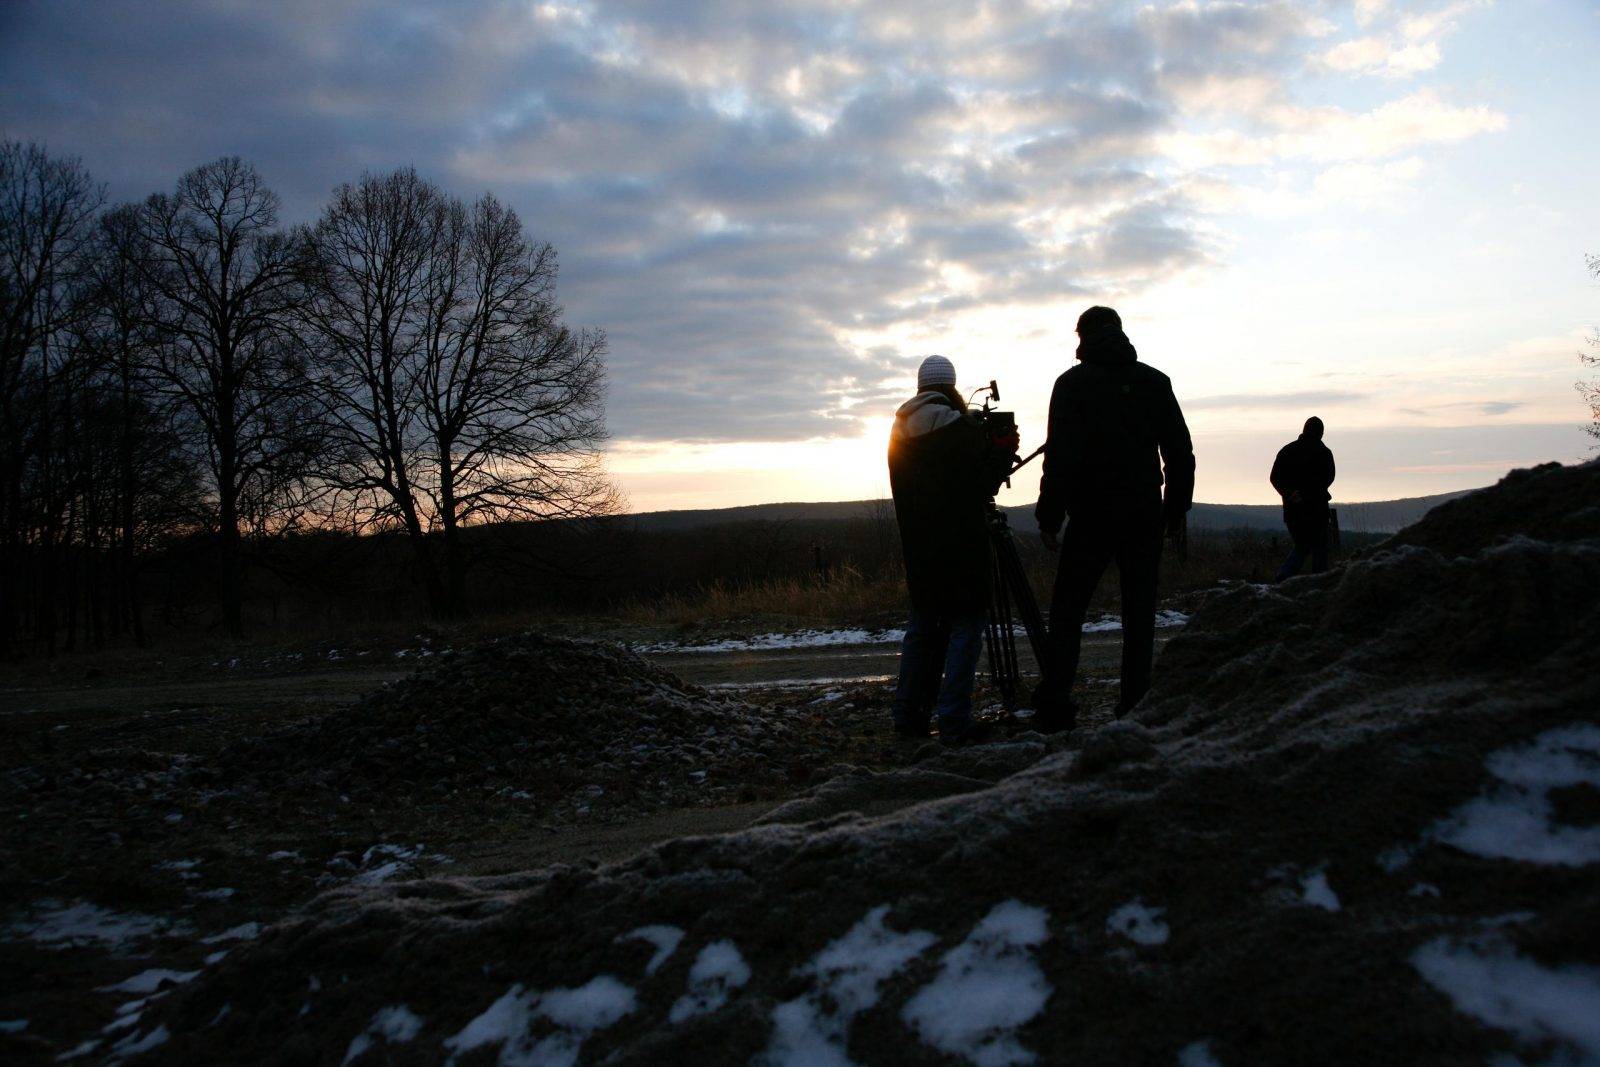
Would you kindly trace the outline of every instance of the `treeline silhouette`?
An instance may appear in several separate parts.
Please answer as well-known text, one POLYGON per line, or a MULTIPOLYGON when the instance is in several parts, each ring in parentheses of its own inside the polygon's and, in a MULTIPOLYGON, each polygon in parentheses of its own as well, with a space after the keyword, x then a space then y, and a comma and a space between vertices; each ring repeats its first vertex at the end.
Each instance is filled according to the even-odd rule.
POLYGON ((568 328, 556 297, 556 250, 528 235, 516 213, 489 194, 466 203, 404 169, 340 186, 313 225, 281 226, 278 199, 250 164, 233 156, 197 167, 141 203, 113 205, 78 159, 53 156, 38 144, 0 142, 0 655, 146 637, 153 607, 168 624, 203 617, 234 637, 244 633, 246 597, 342 563, 360 534, 382 534, 362 551, 385 568, 387 588, 409 582, 430 615, 452 618, 468 609, 468 575, 481 554, 499 547, 466 532, 483 523, 606 515, 617 508, 602 467, 605 338, 600 330, 568 328))

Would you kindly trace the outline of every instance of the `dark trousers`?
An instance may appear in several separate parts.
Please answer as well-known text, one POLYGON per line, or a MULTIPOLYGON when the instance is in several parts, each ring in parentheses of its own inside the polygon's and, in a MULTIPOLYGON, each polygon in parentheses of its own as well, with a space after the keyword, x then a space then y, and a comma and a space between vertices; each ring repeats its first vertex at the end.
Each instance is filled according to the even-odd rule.
POLYGON ((1161 499, 1110 502, 1091 508, 1080 507, 1070 516, 1062 541, 1061 555, 1052 598, 1048 631, 1048 651, 1041 688, 1034 699, 1042 713, 1067 706, 1079 663, 1082 628, 1090 601, 1109 562, 1116 560, 1120 577, 1123 643, 1119 709, 1131 708, 1149 689, 1152 669, 1157 588, 1164 525, 1161 499))
POLYGON ((1282 581, 1297 573, 1309 557, 1313 574, 1327 570, 1328 561, 1329 507, 1325 504, 1308 505, 1292 505, 1285 508, 1285 519, 1293 544, 1292 550, 1275 577, 1274 581, 1282 581))
POLYGON ((963 614, 922 611, 913 608, 902 643, 899 678, 893 705, 894 722, 900 727, 926 729, 932 711, 937 711, 942 733, 959 731, 970 723, 975 672, 983 644, 987 614, 982 612, 963 614))

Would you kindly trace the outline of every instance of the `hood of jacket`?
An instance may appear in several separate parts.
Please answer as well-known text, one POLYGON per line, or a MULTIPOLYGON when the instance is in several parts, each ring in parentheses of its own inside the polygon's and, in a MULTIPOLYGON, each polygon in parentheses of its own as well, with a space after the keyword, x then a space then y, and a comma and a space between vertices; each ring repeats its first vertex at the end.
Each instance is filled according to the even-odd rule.
POLYGON ((1076 353, 1077 360, 1089 364, 1109 365, 1130 364, 1137 360, 1136 350, 1121 328, 1111 326, 1080 338, 1076 353))
POLYGON ((897 438, 908 439, 924 436, 955 422, 961 417, 959 412, 952 406, 948 397, 936 391, 928 391, 919 394, 905 403, 897 410, 892 435, 897 438))

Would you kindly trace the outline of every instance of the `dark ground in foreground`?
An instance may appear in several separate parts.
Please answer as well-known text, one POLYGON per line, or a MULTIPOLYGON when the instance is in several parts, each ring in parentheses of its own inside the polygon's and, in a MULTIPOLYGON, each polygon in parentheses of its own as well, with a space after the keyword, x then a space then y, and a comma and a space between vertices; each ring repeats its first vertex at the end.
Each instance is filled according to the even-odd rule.
MULTIPOLYGON (((354 654, 329 660, 325 650, 244 662, 178 661, 123 675, 110 671, 14 679, 0 691, 0 1022, 0 1060, 46 1063, 99 1037, 101 1055, 140 1009, 117 1010, 160 990, 164 971, 180 977, 216 962, 258 924, 268 925, 325 889, 433 874, 492 875, 562 863, 583 867, 616 861, 663 840, 742 829, 797 794, 854 769, 885 770, 937 759, 938 745, 898 742, 888 730, 890 683, 805 679, 875 678, 895 670, 893 647, 854 646, 828 649, 658 656, 674 672, 749 704, 751 716, 784 716, 805 726, 786 750, 770 753, 773 774, 764 782, 708 791, 716 800, 641 812, 604 794, 585 810, 504 789, 463 788, 397 805, 370 798, 232 788, 205 769, 236 742, 334 712, 405 673, 405 661, 354 654), (140 975, 151 988, 108 989, 140 975)), ((1086 641, 1085 722, 1109 720, 1120 641, 1114 633, 1086 641)), ((1009 736, 1025 732, 1027 723, 1006 716, 982 683, 978 702, 1009 736)))

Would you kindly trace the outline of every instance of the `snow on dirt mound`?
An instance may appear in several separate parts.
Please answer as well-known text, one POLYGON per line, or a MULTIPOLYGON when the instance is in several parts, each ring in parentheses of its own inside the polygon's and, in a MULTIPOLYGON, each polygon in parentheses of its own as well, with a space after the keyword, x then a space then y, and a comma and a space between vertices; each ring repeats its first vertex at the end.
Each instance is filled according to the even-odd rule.
POLYGON ((225 777, 241 776, 283 788, 326 788, 347 796, 374 797, 484 790, 545 802, 638 809, 728 800, 740 784, 768 780, 774 753, 799 747, 790 713, 714 698, 617 645, 559 638, 530 631, 442 657, 433 666, 374 693, 350 708, 236 745, 222 756, 225 777))
POLYGON ((1552 542, 1600 538, 1600 460, 1573 466, 1549 463, 1527 469, 1514 470, 1494 486, 1440 504, 1414 524, 1398 533, 1383 546, 1419 545, 1452 555, 1470 552, 1486 545, 1518 534, 1552 542))
POLYGON ((1539 542, 1522 536, 1463 556, 1410 545, 1271 590, 1241 586, 1208 602, 1162 656, 1156 689, 1133 718, 1090 733, 988 788, 961 780, 961 794, 873 818, 844 814, 665 844, 618 866, 336 889, 162 1002, 127 1040, 163 1039, 151 1055, 173 1062, 285 1062, 714 1063, 1334 1063, 1589 1062, 1600 1058, 1600 689, 1600 541, 1539 542))

